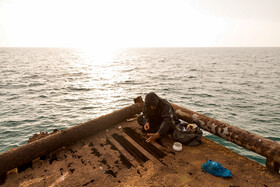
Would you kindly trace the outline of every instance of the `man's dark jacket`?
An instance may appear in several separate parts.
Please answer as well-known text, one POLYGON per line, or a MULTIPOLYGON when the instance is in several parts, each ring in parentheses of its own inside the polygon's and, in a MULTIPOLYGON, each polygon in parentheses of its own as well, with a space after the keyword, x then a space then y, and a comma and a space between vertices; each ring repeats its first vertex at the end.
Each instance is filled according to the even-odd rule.
POLYGON ((176 125, 181 123, 180 122, 173 108, 170 103, 166 100, 159 97, 153 92, 151 92, 146 95, 145 102, 145 104, 143 108, 143 115, 144 121, 149 123, 151 127, 151 128, 155 128, 159 130, 157 131, 160 135, 164 135, 170 130, 174 130, 176 125), (150 106, 156 106, 156 109, 152 110, 150 106))

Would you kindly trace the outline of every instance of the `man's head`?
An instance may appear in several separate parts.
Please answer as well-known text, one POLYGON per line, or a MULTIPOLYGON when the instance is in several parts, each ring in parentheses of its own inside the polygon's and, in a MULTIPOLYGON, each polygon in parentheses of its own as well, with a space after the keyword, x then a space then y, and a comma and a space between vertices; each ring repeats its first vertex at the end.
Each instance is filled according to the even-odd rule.
POLYGON ((145 105, 150 108, 154 110, 156 109, 159 102, 159 97, 153 92, 151 92, 147 94, 145 98, 145 105))

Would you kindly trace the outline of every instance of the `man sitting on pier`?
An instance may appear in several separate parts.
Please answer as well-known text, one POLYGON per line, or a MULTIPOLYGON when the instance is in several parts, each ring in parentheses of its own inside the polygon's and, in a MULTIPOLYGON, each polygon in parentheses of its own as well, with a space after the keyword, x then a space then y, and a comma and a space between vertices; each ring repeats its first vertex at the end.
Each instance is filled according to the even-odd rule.
POLYGON ((173 108, 170 103, 166 100, 159 97, 153 92, 151 92, 146 95, 145 100, 145 104, 143 108, 143 114, 138 116, 137 120, 140 125, 143 126, 143 130, 144 132, 148 132, 148 136, 151 136, 145 141, 149 143, 155 140, 173 130, 177 127, 175 126, 181 123, 180 122, 173 108))

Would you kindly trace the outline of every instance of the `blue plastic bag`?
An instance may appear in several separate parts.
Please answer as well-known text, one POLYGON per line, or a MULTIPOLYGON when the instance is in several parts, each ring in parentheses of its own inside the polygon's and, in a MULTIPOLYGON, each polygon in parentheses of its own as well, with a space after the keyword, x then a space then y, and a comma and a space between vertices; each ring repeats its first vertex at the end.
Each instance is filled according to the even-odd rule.
POLYGON ((215 161, 209 160, 208 161, 208 162, 203 164, 202 167, 203 170, 215 176, 222 177, 232 177, 230 170, 229 170, 225 168, 219 163, 215 161))

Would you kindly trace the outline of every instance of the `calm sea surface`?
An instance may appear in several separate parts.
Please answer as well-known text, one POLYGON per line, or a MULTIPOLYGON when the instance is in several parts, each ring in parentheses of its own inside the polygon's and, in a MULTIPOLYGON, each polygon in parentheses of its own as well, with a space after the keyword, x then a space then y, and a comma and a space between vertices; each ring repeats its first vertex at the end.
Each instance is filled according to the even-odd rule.
MULTIPOLYGON (((41 131, 51 131, 55 129, 64 129, 108 113, 133 103, 133 98, 140 96, 144 97, 146 93, 153 91, 162 97, 179 105, 275 141, 280 142, 280 48, 153 48, 127 49, 111 51, 49 48, 0 48, 0 153, 27 143, 28 138, 41 131)), ((214 136, 204 131, 205 136, 228 147, 233 150, 260 163, 265 163, 264 158, 260 156, 214 136)))

